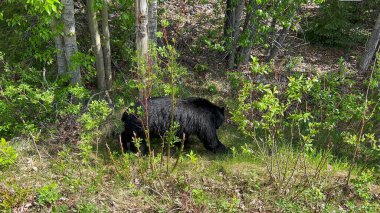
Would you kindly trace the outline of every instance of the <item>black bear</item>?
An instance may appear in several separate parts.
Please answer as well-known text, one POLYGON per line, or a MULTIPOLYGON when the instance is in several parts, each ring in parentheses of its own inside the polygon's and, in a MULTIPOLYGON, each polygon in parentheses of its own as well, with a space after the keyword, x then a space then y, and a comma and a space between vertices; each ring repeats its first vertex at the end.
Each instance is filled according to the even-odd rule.
MULTIPOLYGON (((173 113, 172 108, 172 99, 168 97, 157 97, 149 99, 147 103, 148 107, 148 114, 149 132, 151 137, 158 137, 162 136, 170 129, 172 114, 174 114, 173 120, 179 123, 179 127, 176 134, 181 139, 185 133, 185 139, 184 144, 186 148, 188 148, 190 135, 196 135, 207 149, 213 152, 222 151, 222 152, 227 151, 227 148, 218 140, 216 130, 221 126, 224 121, 224 107, 220 107, 203 98, 193 97, 180 100, 176 100, 173 113)), ((122 119, 124 123, 125 129, 122 133, 121 138, 124 150, 137 151, 136 146, 133 144, 132 139, 135 135, 142 140, 140 151, 145 154, 148 152, 147 146, 145 140, 145 135, 140 118, 135 115, 124 112, 122 119)), ((142 106, 141 103, 137 106, 142 106)))

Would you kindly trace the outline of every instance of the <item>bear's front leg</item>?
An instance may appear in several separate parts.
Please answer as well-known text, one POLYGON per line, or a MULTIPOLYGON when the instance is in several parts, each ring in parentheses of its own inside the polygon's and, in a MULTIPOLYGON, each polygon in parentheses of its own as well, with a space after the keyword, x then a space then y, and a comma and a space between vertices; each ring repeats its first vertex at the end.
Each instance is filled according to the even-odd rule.
POLYGON ((206 129, 206 131, 204 131, 199 134, 198 133, 198 137, 202 142, 207 150, 214 152, 214 153, 219 152, 225 152, 229 150, 221 143, 217 137, 216 130, 214 129, 206 129))

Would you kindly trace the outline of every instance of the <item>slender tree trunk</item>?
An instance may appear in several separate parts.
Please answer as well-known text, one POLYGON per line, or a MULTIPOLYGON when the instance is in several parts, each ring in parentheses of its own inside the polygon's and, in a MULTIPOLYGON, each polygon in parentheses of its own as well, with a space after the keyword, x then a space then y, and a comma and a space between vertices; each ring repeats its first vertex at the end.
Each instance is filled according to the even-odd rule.
POLYGON ((376 23, 372 32, 371 35, 370 39, 367 41, 364 54, 363 55, 359 65, 360 71, 361 72, 363 73, 367 71, 374 56, 380 39, 380 13, 379 15, 376 22, 376 23))
POLYGON ((58 75, 61 75, 67 72, 67 70, 65 54, 63 37, 61 35, 57 35, 59 36, 56 36, 54 40, 55 40, 55 47, 57 51, 56 55, 57 57, 57 61, 58 75))
POLYGON ((107 90, 111 89, 112 85, 113 77, 112 79, 111 60, 111 55, 110 38, 110 34, 108 20, 109 15, 108 14, 108 8, 109 0, 103 0, 102 17, 102 22, 103 42, 104 63, 105 73, 105 78, 106 88, 107 90))
POLYGON ((147 56, 148 50, 148 28, 147 30, 148 23, 148 19, 147 0, 136 0, 136 48, 141 58, 145 58, 147 56))
POLYGON ((149 40, 154 43, 158 42, 157 41, 156 33, 157 31, 157 0, 150 0, 149 2, 148 15, 149 17, 148 24, 149 40))
POLYGON ((240 46, 237 50, 237 57, 235 60, 235 62, 238 67, 242 64, 244 64, 248 62, 251 50, 252 50, 253 44, 253 40, 256 33, 256 26, 252 20, 250 19, 254 18, 254 14, 250 13, 246 15, 246 17, 245 22, 243 28, 243 34, 247 35, 249 43, 245 46, 240 46))
MULTIPOLYGON (((148 10, 147 0, 136 0, 136 50, 138 55, 139 61, 138 67, 143 65, 140 63, 147 63, 148 45, 148 10)), ((143 96, 143 91, 139 91, 139 95, 140 99, 142 99, 144 95, 143 96)))
POLYGON ((233 22, 231 27, 232 31, 232 37, 231 48, 230 53, 228 57, 228 68, 232 69, 235 65, 237 48, 237 43, 240 35, 240 31, 241 19, 243 13, 244 7, 244 1, 240 1, 236 6, 236 7, 233 12, 232 17, 233 15, 232 22, 233 22))
POLYGON ((88 17, 89 27, 92 40, 92 44, 93 50, 95 54, 96 60, 97 82, 97 86, 100 91, 106 90, 105 77, 104 60, 99 31, 98 29, 98 25, 96 17, 96 13, 94 9, 94 0, 86 0, 86 2, 88 17))
MULTIPOLYGON (((54 38, 56 51, 57 63, 57 71, 58 75, 61 75, 67 72, 67 64, 65 56, 64 41, 62 35, 61 35, 57 32, 56 36, 54 38)), ((54 19, 51 24, 54 31, 56 29, 59 21, 54 19)))
POLYGON ((249 43, 247 46, 240 46, 237 52, 238 57, 236 61, 236 63, 238 67, 243 64, 246 64, 249 60, 251 51, 253 46, 253 42, 252 42, 256 32, 256 26, 255 26, 252 24, 249 29, 248 35, 249 43))
POLYGON ((78 50, 76 39, 75 23, 75 19, 74 15, 75 13, 74 8, 74 4, 73 0, 62 0, 63 8, 62 14, 62 18, 64 25, 64 37, 63 35, 65 54, 66 58, 66 62, 68 62, 68 69, 71 76, 70 84, 80 84, 81 79, 80 68, 72 63, 71 59, 72 55, 76 53, 78 50))

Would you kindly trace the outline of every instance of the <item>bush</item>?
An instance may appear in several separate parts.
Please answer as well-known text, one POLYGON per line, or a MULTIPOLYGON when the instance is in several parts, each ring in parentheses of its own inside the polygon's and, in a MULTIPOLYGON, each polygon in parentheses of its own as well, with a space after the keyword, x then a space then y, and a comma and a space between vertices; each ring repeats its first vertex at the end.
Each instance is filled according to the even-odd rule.
MULTIPOLYGON (((357 20, 358 4, 357 2, 345 2, 338 0, 332 0, 330 1, 324 1, 321 5, 320 9, 320 13, 316 17, 312 17, 310 25, 306 27, 306 38, 313 43, 320 44, 328 46, 335 46, 344 47, 351 46, 359 42, 364 42, 366 37, 365 33, 365 25, 368 20, 357 20)), ((364 13, 366 8, 360 8, 360 11, 364 13)))
POLYGON ((15 163, 17 159, 17 153, 15 149, 7 143, 5 139, 3 138, 1 138, 0 143, 0 168, 6 168, 15 163))
MULTIPOLYGON (((317 150, 332 150, 341 155, 350 159, 350 172, 346 179, 349 179, 353 166, 365 159, 370 159, 374 162, 370 166, 378 166, 379 155, 377 141, 375 134, 376 130, 375 119, 379 112, 378 104, 380 100, 378 78, 380 71, 380 67, 376 69, 369 81, 364 83, 365 88, 355 80, 355 76, 344 65, 343 61, 338 62, 341 68, 339 73, 328 72, 324 74, 307 77, 302 73, 296 73, 288 78, 286 87, 282 89, 269 83, 257 83, 256 79, 271 71, 267 65, 261 66, 256 58, 253 58, 251 76, 243 80, 243 87, 239 94, 237 106, 232 113, 232 118, 242 132, 256 144, 262 154, 271 179, 284 191, 281 187, 290 185, 282 183, 287 181, 289 171, 296 171, 298 160, 308 155, 314 155, 317 150), (282 147, 288 147, 297 148, 296 156, 283 150, 282 147), (281 175, 275 174, 273 170, 282 171, 281 175), (296 163, 292 169, 288 164, 292 162, 296 163)), ((316 171, 315 177, 320 172, 316 171)))
MULTIPOLYGON (((11 65, 5 62, 2 68, 0 64, 0 69, 5 68, 0 74, 0 116, 3 122, 0 123, 0 134, 6 138, 10 138, 21 134, 28 135, 31 133, 38 132, 39 129, 46 129, 46 124, 52 123, 67 115, 75 115, 79 114, 82 107, 81 100, 87 96, 88 92, 82 87, 68 85, 69 78, 64 76, 57 81, 51 83, 46 79, 43 78, 43 71, 32 68, 26 68, 20 65, 15 64, 11 65)), ((0 57, 0 63, 2 62, 0 57)))
POLYGON ((47 185, 46 185, 41 188, 37 190, 38 196, 38 203, 42 205, 51 204, 52 204, 58 200, 61 196, 60 192, 59 191, 58 186, 56 183, 52 183, 47 185))

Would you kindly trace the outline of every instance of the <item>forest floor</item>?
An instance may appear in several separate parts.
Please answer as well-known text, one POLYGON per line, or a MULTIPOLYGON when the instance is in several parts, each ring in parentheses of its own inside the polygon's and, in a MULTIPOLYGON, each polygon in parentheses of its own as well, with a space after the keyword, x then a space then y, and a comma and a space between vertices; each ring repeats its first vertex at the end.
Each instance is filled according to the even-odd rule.
MULTIPOLYGON (((281 190, 269 176, 263 157, 247 138, 241 134, 228 118, 226 122, 218 132, 221 142, 234 150, 230 154, 211 154, 194 138, 192 150, 182 154, 176 168, 171 172, 178 157, 175 153, 170 159, 157 154, 152 160, 155 170, 148 169, 149 159, 121 153, 115 138, 105 138, 98 146, 94 143, 94 149, 87 164, 82 163, 77 148, 68 146, 63 140, 53 144, 44 143, 43 137, 35 147, 32 139, 17 138, 12 142, 17 148, 19 156, 15 165, 5 172, 0 172, 0 208, 12 208, 11 212, 331 212, 370 211, 380 204, 380 185, 371 185, 370 189, 375 198, 369 203, 362 202, 354 192, 354 186, 343 189, 348 164, 344 161, 328 159, 317 174, 323 154, 307 157, 294 175, 286 174, 281 190), (315 183, 310 186, 301 174, 305 169, 315 183)), ((219 105, 228 106, 233 96, 228 78, 224 74, 226 69, 221 58, 225 57, 222 53, 206 51, 205 40, 194 41, 193 38, 212 38, 214 32, 221 32, 221 22, 222 10, 211 3, 189 5, 180 1, 165 1, 163 5, 171 22, 170 32, 176 40, 176 47, 182 52, 179 61, 190 70, 184 81, 186 89, 190 95, 208 98, 219 105)), ((273 66, 279 77, 286 74, 281 71, 291 60, 298 60, 297 71, 306 72, 311 69, 321 72, 337 71, 339 58, 344 57, 348 66, 354 66, 360 48, 349 51, 339 49, 313 46, 293 34, 286 49, 273 66)), ((294 166, 297 151, 284 148, 283 156, 289 158, 289 167, 294 166)), ((263 50, 254 50, 254 55, 260 58, 264 57, 263 50)), ((247 72, 249 66, 243 67, 230 72, 247 72)), ((357 168, 352 175, 356 177, 361 168, 357 168)))

